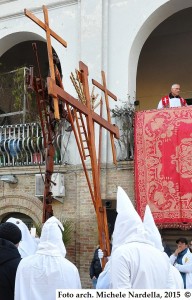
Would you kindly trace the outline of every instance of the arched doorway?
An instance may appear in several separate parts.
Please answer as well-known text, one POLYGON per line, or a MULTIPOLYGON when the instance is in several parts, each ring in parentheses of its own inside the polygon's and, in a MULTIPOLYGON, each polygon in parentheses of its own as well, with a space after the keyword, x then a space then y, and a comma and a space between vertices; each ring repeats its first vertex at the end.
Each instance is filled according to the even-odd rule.
MULTIPOLYGON (((20 111, 26 110, 29 118, 25 118, 29 124, 38 120, 37 116, 38 114, 35 94, 27 93, 25 82, 26 75, 28 71, 27 70, 30 66, 34 66, 34 76, 41 77, 45 82, 49 72, 49 67, 47 51, 47 43, 42 37, 30 32, 19 32, 9 35, 0 40, 0 45, 2 45, 0 61, 0 77, 1 95, 0 114, 4 114, 9 113, 9 117, 5 120, 0 118, 1 123, 9 125, 12 124, 20 124, 23 120, 23 115, 18 113, 20 111), (23 98, 26 98, 25 105, 23 101, 23 98), (18 74, 19 69, 22 72, 18 74), (38 65, 39 63, 40 71, 38 65)), ((62 71, 60 62, 58 58, 57 65, 57 66, 62 76, 62 71)), ((56 56, 58 57, 56 51, 52 49, 56 56)))
MULTIPOLYGON (((141 51, 144 44, 147 40, 151 33, 163 22, 171 16, 187 8, 191 8, 192 6, 191 1, 170 0, 163 4, 159 6, 154 7, 154 11, 148 9, 148 15, 144 21, 140 25, 138 21, 138 26, 139 27, 135 28, 136 33, 132 43, 131 42, 128 58, 128 94, 130 95, 131 99, 135 97, 135 91, 137 100, 138 89, 136 87, 136 82, 138 62, 141 51)), ((156 102, 152 105, 155 106, 156 102)), ((145 109, 140 107, 139 109, 145 109)))
MULTIPOLYGON (((49 68, 47 50, 47 46, 46 41, 43 41, 39 40, 35 35, 35 40, 32 34, 31 39, 26 41, 23 41, 14 45, 1 55, 0 60, 0 71, 3 72, 11 71, 15 69, 16 68, 25 66, 28 67, 33 64, 37 72, 37 63, 35 53, 34 53, 32 44, 34 43, 36 44, 37 52, 39 60, 41 75, 45 79, 48 75, 49 68)), ((60 72, 62 72, 60 63, 59 61, 58 67, 60 72)), ((54 49, 53 48, 53 52, 56 53, 54 49)), ((17 36, 17 32, 15 35, 17 36)), ((1 40, 2 44, 3 40, 1 40)))
POLYGON ((192 49, 192 7, 179 11, 171 16, 163 22, 154 30, 146 41, 142 49, 139 59, 137 74, 137 99, 140 103, 139 109, 142 110, 156 108, 159 101, 162 97, 170 92, 170 88, 173 83, 181 83, 181 96, 186 99, 192 98, 192 85, 191 87, 192 69, 191 57, 192 49))
MULTIPOLYGON (((182 1, 180 6, 177 7, 177 11, 171 14, 152 31, 146 40, 142 48, 139 58, 137 72, 136 92, 137 98, 140 102, 139 110, 155 109, 161 97, 169 93, 170 87, 173 83, 181 83, 181 96, 185 98, 192 98, 192 94, 191 79, 192 75, 191 64, 192 30, 192 24, 191 20, 192 14, 192 6, 188 4, 189 8, 182 7, 182 1)), ((180 237, 186 237, 190 242, 191 234, 191 229, 187 230, 182 230, 178 228, 166 228, 160 231, 163 237, 173 252, 176 247, 176 239, 180 237)), ((173 1, 169 1, 168 12, 171 13, 171 5, 173 5, 173 1)), ((162 8, 159 8, 160 13, 159 18, 161 18, 162 8)), ((133 48, 137 46, 133 42, 133 48)), ((136 51, 140 51, 138 47, 136 51)))
POLYGON ((21 124, 24 120, 28 123, 34 122, 39 119, 37 117, 38 114, 35 94, 31 93, 29 95, 25 82, 27 78, 28 71, 30 66, 34 66, 34 75, 38 74, 37 65, 35 54, 32 47, 32 43, 35 43, 38 51, 38 55, 41 62, 40 66, 42 77, 45 78, 48 73, 48 65, 46 43, 41 41, 36 40, 32 41, 21 42, 21 43, 15 45, 9 49, 1 56, 0 61, 0 75, 1 97, 1 101, 0 108, 3 115, 9 113, 8 118, 7 116, 6 120, 0 118, 2 125, 6 125, 21 124), (25 110, 24 114, 17 112, 25 110))
POLYGON ((4 217, 1 222, 2 223, 6 222, 8 219, 12 217, 12 218, 16 218, 21 220, 26 224, 30 231, 31 227, 35 226, 34 225, 34 220, 33 222, 32 218, 25 214, 16 212, 12 212, 14 213, 9 213, 5 216, 4 217))
POLYGON ((10 195, 6 197, 0 197, 1 205, 0 223, 4 221, 5 220, 7 220, 8 216, 20 216, 25 219, 28 220, 33 220, 33 224, 39 225, 42 221, 42 211, 43 205, 41 201, 35 197, 30 195, 23 195, 17 194, 15 193, 14 195, 10 195), (9 203, 9 205, 6 204, 9 203))

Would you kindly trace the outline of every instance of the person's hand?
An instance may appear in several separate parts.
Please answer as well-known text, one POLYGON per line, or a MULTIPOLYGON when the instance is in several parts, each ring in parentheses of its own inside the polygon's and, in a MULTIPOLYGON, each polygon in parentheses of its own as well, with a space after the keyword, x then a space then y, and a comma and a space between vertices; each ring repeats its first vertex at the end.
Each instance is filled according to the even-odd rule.
POLYGON ((101 259, 103 258, 104 254, 102 250, 100 249, 98 249, 98 258, 101 259))
POLYGON ((174 253, 175 256, 177 256, 182 250, 183 249, 177 248, 174 253))

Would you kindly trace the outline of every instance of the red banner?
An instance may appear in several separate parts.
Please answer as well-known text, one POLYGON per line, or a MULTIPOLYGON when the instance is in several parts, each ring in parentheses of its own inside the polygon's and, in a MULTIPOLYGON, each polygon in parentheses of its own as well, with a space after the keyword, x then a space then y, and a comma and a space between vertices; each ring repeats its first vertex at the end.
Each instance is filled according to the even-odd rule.
POLYGON ((156 110, 137 112, 135 118, 135 190, 137 210, 141 217, 143 217, 146 205, 148 203, 153 213, 155 221, 159 227, 175 227, 192 228, 192 107, 184 107, 182 108, 172 108, 156 110))

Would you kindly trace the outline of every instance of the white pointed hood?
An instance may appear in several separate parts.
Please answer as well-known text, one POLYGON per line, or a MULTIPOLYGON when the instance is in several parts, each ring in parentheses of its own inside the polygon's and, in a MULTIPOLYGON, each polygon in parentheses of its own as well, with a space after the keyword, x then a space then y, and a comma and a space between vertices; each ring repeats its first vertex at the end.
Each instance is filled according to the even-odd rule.
POLYGON ((62 240, 62 234, 61 230, 64 230, 63 226, 59 220, 54 217, 51 217, 44 223, 37 252, 35 254, 20 261, 17 271, 15 285, 15 300, 43 300, 41 299, 52 300, 56 298, 56 289, 62 290, 65 289, 81 289, 81 284, 79 274, 77 268, 68 260, 64 257, 66 253, 65 247, 62 240))
POLYGON ((10 222, 18 226, 22 233, 22 238, 19 244, 18 249, 19 252, 22 258, 27 257, 25 256, 31 255, 35 253, 37 249, 37 244, 33 237, 31 235, 27 226, 22 220, 15 218, 12 217, 8 219, 7 222, 10 222))
POLYGON ((118 187, 117 194, 117 216, 113 233, 112 251, 116 250, 115 249, 123 244, 127 243, 136 242, 141 242, 151 244, 148 238, 147 233, 144 228, 144 226, 140 217, 136 211, 131 201, 128 196, 125 192, 121 187, 118 187))
POLYGON ((148 233, 149 239, 153 242, 155 247, 161 251, 163 252, 164 250, 164 246, 163 248, 161 236, 158 229, 156 225, 150 208, 149 205, 147 205, 145 211, 143 222, 145 228, 148 233))
MULTIPOLYGON (((162 239, 158 229, 155 223, 150 207, 147 204, 145 211, 143 223, 145 228, 147 231, 149 235, 149 239, 154 243, 154 247, 158 249, 162 252, 164 252, 165 256, 168 260, 168 257, 166 253, 165 254, 164 249, 162 242, 162 239)), ((179 272, 174 266, 170 264, 170 268, 168 280, 167 284, 167 288, 170 289, 183 289, 184 287, 182 278, 179 272)))
POLYGON ((44 224, 42 230, 39 245, 38 243, 38 248, 37 253, 40 254, 55 256, 61 256, 61 255, 65 257, 66 253, 66 249, 63 242, 62 235, 62 231, 64 231, 64 227, 61 223, 56 217, 53 216, 47 220, 44 224))

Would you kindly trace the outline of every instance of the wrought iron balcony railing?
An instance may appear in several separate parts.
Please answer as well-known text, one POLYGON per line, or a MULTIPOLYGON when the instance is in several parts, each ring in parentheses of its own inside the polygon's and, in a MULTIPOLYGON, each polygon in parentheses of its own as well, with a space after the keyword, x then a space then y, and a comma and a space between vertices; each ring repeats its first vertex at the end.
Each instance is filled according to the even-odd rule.
MULTIPOLYGON (((35 165, 39 164, 42 165, 45 163, 44 146, 41 128, 38 123, 29 123, 27 124, 23 124, 0 126, 0 167, 11 166, 24 166, 35 165)), ((54 145, 55 147, 55 155, 54 160, 55 164, 61 164, 61 148, 62 138, 63 138, 62 134, 58 134, 54 145)))

